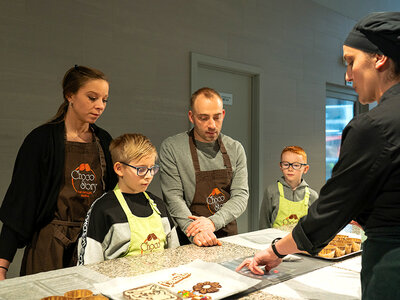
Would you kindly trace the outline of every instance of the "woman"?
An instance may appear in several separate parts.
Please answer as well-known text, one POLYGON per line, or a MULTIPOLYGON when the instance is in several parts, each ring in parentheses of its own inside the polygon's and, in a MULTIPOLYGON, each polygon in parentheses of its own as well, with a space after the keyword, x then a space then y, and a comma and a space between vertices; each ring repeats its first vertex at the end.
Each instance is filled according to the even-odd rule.
POLYGON ((259 266, 264 266, 267 271, 281 263, 282 259, 285 255, 301 251, 316 254, 346 225, 354 218, 363 228, 368 238, 364 244, 362 256, 361 285, 363 299, 399 299, 400 276, 392 276, 394 270, 398 273, 398 268, 391 269, 390 265, 398 266, 397 260, 400 256, 400 122, 399 114, 400 110, 400 12, 383 12, 370 14, 358 22, 345 40, 343 48, 343 57, 347 64, 346 81, 352 81, 360 103, 367 104, 377 101, 378 105, 370 111, 354 118, 343 131, 341 148, 338 162, 333 169, 332 177, 321 189, 319 199, 310 207, 308 215, 301 219, 293 231, 282 239, 273 241, 271 247, 256 254, 254 258, 245 260, 237 269, 247 266, 253 273, 260 274, 264 272, 259 266), (376 277, 377 273, 383 276, 376 277))
POLYGON ((11 182, 0 210, 0 218, 3 224, 0 240, 0 279, 5 279, 8 268, 18 248, 26 246, 21 268, 21 276, 76 265, 77 260, 76 253, 77 240, 86 214, 92 202, 104 192, 113 188, 117 182, 112 167, 111 157, 108 148, 112 137, 105 131, 94 124, 104 111, 107 102, 109 87, 107 79, 101 71, 82 66, 76 66, 67 71, 62 82, 64 100, 57 113, 49 122, 33 130, 25 139, 18 153, 11 182))

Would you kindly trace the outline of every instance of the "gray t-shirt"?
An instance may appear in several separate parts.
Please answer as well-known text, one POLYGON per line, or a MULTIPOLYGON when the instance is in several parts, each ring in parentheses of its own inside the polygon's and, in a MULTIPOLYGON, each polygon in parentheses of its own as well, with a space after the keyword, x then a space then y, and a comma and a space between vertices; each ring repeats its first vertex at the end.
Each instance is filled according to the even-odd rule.
MULTIPOLYGON (((161 186, 164 198, 170 213, 182 230, 186 230, 192 221, 187 217, 192 215, 189 209, 193 199, 195 191, 195 173, 189 146, 189 136, 187 131, 168 138, 163 141, 160 149, 161 181, 161 186)), ((231 198, 226 202, 222 208, 213 215, 209 217, 214 224, 217 231, 239 217, 246 210, 249 195, 248 188, 248 177, 245 151, 242 145, 237 141, 225 135, 221 134, 222 139, 232 164, 233 177, 231 187, 231 198)), ((203 143, 196 141, 201 171, 207 171, 225 168, 223 161, 222 154, 219 150, 219 146, 217 141, 213 143, 203 143)))

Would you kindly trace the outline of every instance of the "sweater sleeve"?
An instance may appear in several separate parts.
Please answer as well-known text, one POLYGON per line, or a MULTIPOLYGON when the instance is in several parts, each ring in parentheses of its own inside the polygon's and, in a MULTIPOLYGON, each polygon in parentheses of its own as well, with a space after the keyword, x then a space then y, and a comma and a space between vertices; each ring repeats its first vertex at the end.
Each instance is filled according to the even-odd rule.
POLYGON ((110 196, 107 194, 103 194, 103 196, 97 199, 92 205, 87 214, 84 222, 81 236, 78 242, 78 265, 84 265, 94 263, 101 262, 105 260, 105 250, 108 246, 108 241, 104 238, 107 234, 110 228, 110 223, 109 225, 104 216, 105 212, 101 209, 97 209, 98 204, 100 200, 105 199, 110 196))
POLYGON ((167 235, 167 248, 176 248, 180 246, 179 239, 177 234, 176 227, 173 227, 169 233, 167 235))
POLYGON ((18 238, 18 234, 13 230, 11 228, 4 224, 1 231, 0 238, 0 245, 2 245, 2 247, 0 247, 0 258, 6 259, 10 262, 12 262, 14 257, 17 250, 17 248, 22 247, 19 244, 22 238, 18 238))
POLYGON ((170 145, 168 139, 162 143, 160 150, 160 154, 161 174, 160 178, 162 191, 165 202, 172 217, 183 231, 193 222, 187 217, 192 215, 185 201, 182 180, 178 168, 172 145, 170 145))
MULTIPOLYGON (((0 209, 0 219, 4 225, 16 233, 14 236, 18 241, 18 247, 22 247, 29 243, 34 232, 51 220, 56 202, 56 196, 59 190, 59 184, 61 177, 59 170, 62 170, 63 162, 63 144, 60 145, 50 125, 35 128, 24 140, 19 150, 15 163, 10 185, 9 186, 0 209), (54 159, 57 154, 59 159, 54 159)), ((8 243, 0 243, 1 249, 10 247, 8 243)), ((8 250, 0 250, 3 253, 8 250)), ((63 138, 61 135, 61 143, 63 138)))
POLYGON ((310 188, 309 187, 310 194, 309 203, 309 208, 318 198, 318 193, 314 190, 310 188))
POLYGON ((268 228, 272 227, 272 196, 269 192, 269 188, 265 189, 263 201, 261 206, 260 213, 259 228, 262 229, 268 228))

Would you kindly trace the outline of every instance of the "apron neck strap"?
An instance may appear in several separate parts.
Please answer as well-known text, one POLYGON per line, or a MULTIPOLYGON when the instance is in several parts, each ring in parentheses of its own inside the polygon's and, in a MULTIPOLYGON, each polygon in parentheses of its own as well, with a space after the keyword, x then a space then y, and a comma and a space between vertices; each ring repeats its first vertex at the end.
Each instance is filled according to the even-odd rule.
MULTIPOLYGON (((117 198, 121 204, 120 196, 121 197, 122 195, 123 201, 124 202, 126 202, 121 192, 118 184, 116 184, 115 188, 113 190, 117 197, 117 198)), ((159 212, 157 207, 155 203, 145 191, 143 193, 148 201, 149 201, 151 207, 158 212, 159 212)), ((123 207, 124 209, 124 206, 123 207)), ((125 209, 124 210, 125 212, 125 209)), ((130 213, 130 210, 129 211, 130 213)))
MULTIPOLYGON (((189 144, 194 168, 196 172, 200 172, 200 165, 197 152, 196 146, 196 142, 194 136, 194 129, 192 129, 189 133, 189 144)), ((217 140, 221 151, 224 163, 224 165, 227 169, 231 169, 232 168, 229 156, 228 155, 225 147, 222 141, 221 135, 219 135, 217 140)))

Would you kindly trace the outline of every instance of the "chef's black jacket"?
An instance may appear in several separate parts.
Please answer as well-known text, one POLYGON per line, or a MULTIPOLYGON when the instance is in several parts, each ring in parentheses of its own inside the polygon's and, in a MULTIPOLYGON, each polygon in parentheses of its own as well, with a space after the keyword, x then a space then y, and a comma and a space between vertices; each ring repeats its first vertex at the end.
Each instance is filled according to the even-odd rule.
POLYGON ((390 230, 391 226, 400 226, 400 84, 396 84, 386 91, 375 108, 352 119, 343 131, 341 148, 338 162, 333 169, 332 176, 321 189, 319 198, 309 209, 308 215, 302 218, 294 229, 292 235, 299 249, 304 250, 312 254, 316 254, 342 229, 354 218, 363 228, 368 236, 368 231, 380 228, 390 230))

